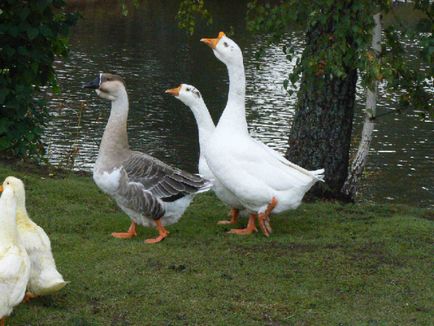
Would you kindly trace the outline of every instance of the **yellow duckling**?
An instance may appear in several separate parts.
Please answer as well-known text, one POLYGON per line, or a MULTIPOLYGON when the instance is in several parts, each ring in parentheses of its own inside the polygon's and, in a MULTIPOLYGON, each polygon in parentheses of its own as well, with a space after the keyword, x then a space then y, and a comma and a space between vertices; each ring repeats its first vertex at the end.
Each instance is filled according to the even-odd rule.
POLYGON ((19 237, 16 224, 17 192, 13 185, 9 181, 5 181, 2 187, 0 184, 0 190, 2 194, 0 198, 0 325, 4 326, 6 317, 10 315, 14 307, 23 300, 29 279, 31 265, 29 257, 24 247, 21 243, 19 237))
POLYGON ((31 264, 31 269, 29 282, 27 287, 28 291, 26 294, 25 301, 36 297, 51 294, 60 290, 67 284, 64 280, 61 274, 57 271, 51 248, 50 240, 44 230, 30 219, 27 212, 25 204, 25 191, 23 181, 14 177, 8 177, 4 180, 14 186, 17 198, 16 221, 19 236, 30 258, 31 264))

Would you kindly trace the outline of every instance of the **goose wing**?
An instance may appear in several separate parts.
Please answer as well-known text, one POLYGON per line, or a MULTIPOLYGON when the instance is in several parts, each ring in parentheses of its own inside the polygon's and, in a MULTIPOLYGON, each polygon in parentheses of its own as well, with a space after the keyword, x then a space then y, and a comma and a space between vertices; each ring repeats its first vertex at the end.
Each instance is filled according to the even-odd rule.
POLYGON ((212 186, 211 182, 200 177, 172 167, 149 155, 138 152, 132 152, 131 156, 122 163, 122 172, 125 182, 121 182, 121 187, 118 192, 118 196, 117 200, 119 204, 127 208, 153 218, 157 219, 163 216, 165 212, 163 202, 172 202, 187 195, 208 190, 212 186))
POLYGON ((164 206, 160 199, 152 194, 151 192, 144 188, 144 185, 139 182, 128 181, 123 185, 122 185, 118 193, 116 200, 121 206, 129 209, 144 215, 152 218, 157 219, 163 216, 165 212, 164 206))
POLYGON ((260 141, 253 138, 252 139, 254 143, 256 143, 257 146, 277 160, 281 163, 294 169, 302 173, 303 174, 310 176, 320 181, 323 181, 323 177, 324 169, 314 170, 316 171, 310 171, 303 168, 291 162, 284 157, 279 153, 273 149, 269 147, 260 141))
POLYGON ((4 255, 0 255, 0 282, 8 283, 15 280, 20 275, 23 262, 23 259, 20 257, 19 252, 17 247, 13 247, 11 246, 5 253, 4 255))
POLYGON ((289 189, 305 189, 313 180, 317 180, 316 175, 288 161, 262 143, 253 139, 249 136, 241 137, 236 141, 230 142, 230 137, 225 135, 224 137, 215 137, 212 141, 207 152, 207 162, 217 178, 231 191, 241 197, 245 195, 239 193, 250 191, 252 193, 251 197, 256 196, 262 187, 267 187, 275 191, 289 191, 289 189))
POLYGON ((24 248, 21 249, 15 246, 10 246, 2 255, 0 252, 0 292, 7 294, 7 300, 10 306, 15 306, 21 301, 24 295, 27 283, 29 279, 30 267, 30 262, 26 252, 25 252, 24 248))
POLYGON ((201 177, 170 166, 159 160, 149 155, 138 152, 134 152, 123 164, 124 169, 128 177, 129 183, 134 183, 138 186, 142 185, 144 190, 163 201, 168 202, 174 201, 189 194, 205 191, 211 187, 211 183, 207 180, 201 177))

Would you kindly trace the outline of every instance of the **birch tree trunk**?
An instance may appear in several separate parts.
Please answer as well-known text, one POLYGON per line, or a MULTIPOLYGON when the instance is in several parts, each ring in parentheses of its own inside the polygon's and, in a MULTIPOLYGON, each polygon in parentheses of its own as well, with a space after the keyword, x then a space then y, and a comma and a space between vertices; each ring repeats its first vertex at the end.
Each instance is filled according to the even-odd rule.
MULTIPOLYGON (((367 93, 364 124, 363 125, 362 134, 357 153, 352 163, 350 171, 346 180, 342 188, 342 192, 350 198, 354 199, 357 193, 359 183, 366 165, 375 124, 376 109, 376 105, 378 94, 378 81, 375 81, 372 86, 372 89, 368 88, 367 93)), ((377 57, 381 51, 381 33, 382 29, 381 22, 381 14, 379 13, 373 16, 375 22, 375 26, 373 30, 372 41, 372 47, 377 57)))

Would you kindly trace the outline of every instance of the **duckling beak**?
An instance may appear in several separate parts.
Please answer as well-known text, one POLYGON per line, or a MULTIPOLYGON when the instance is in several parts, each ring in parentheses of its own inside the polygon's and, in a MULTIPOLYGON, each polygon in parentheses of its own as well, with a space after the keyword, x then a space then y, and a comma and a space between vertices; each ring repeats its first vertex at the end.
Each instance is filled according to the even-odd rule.
POLYGON ((0 185, 0 193, 3 192, 3 187, 4 186, 0 185))
POLYGON ((165 92, 165 93, 170 94, 174 96, 179 96, 180 88, 181 90, 181 85, 176 88, 168 89, 165 92))
POLYGON ((82 87, 83 88, 97 89, 99 88, 101 79, 99 75, 95 80, 85 83, 82 87))

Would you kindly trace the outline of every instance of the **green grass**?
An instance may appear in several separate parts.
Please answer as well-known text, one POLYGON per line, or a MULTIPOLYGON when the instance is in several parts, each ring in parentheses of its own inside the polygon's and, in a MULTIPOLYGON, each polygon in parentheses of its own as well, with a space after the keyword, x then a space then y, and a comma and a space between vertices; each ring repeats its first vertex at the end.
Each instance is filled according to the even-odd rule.
POLYGON ((138 237, 131 240, 114 239, 109 235, 114 231, 127 231, 130 221, 107 196, 98 191, 90 177, 69 175, 50 177, 45 172, 19 170, 14 172, 10 166, 3 163, 0 167, 0 179, 12 175, 22 178, 26 184, 28 210, 31 216, 50 236, 58 268, 71 283, 55 296, 41 298, 17 307, 9 320, 9 325, 412 325, 432 325, 433 274, 432 243, 434 231, 433 212, 429 210, 395 205, 343 205, 335 203, 303 204, 299 209, 272 217, 273 233, 269 239, 259 233, 246 237, 226 234, 228 227, 216 225, 216 221, 226 216, 228 210, 209 193, 198 196, 179 223, 168 228, 171 233, 164 242, 153 245, 144 244, 143 239, 156 235, 156 230, 140 227, 138 237))

